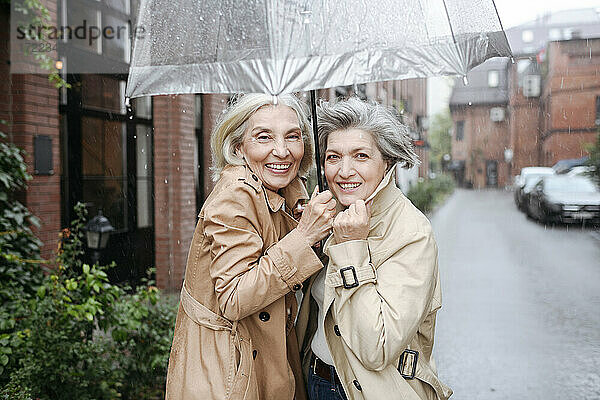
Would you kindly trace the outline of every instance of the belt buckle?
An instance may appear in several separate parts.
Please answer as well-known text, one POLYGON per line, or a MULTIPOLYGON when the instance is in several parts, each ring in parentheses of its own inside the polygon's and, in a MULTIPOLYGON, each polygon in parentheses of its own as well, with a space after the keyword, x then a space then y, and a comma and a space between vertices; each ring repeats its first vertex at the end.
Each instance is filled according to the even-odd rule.
POLYGON ((341 276, 344 288, 347 289, 353 288, 359 286, 359 284, 356 271, 353 265, 348 267, 342 268, 339 271, 339 272, 341 276), (353 276, 353 281, 352 283, 348 283, 346 279, 345 272, 347 271, 351 271, 353 276))
POLYGON ((316 368, 317 358, 313 353, 313 360, 312 364, 313 374, 316 375, 317 375, 316 368))
POLYGON ((415 375, 418 358, 418 351, 406 349, 402 354, 399 361, 398 370, 403 378, 408 379, 414 379, 415 375), (412 365, 412 369, 408 364, 409 361, 412 365))

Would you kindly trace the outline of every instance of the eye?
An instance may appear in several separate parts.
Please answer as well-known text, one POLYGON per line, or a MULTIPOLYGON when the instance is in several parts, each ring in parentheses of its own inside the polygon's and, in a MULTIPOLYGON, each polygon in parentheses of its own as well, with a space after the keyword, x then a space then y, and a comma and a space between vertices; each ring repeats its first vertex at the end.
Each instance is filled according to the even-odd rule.
POLYGON ((286 140, 296 142, 301 140, 302 138, 301 134, 299 133, 290 133, 286 138, 286 140))
POLYGON ((369 155, 365 153, 357 153, 356 156, 357 158, 362 159, 368 159, 369 157, 369 155))
POLYGON ((326 155, 326 161, 335 161, 340 158, 339 157, 339 156, 335 154, 330 154, 326 155))
POLYGON ((268 142, 271 138, 271 137, 268 133, 264 132, 261 132, 256 135, 256 140, 260 142, 268 142))

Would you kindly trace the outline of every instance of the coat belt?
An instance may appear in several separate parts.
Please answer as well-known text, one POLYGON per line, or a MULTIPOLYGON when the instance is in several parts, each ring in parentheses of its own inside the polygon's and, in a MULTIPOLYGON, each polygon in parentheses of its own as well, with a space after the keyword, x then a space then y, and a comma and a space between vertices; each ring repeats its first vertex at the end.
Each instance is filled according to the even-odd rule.
POLYGON ((224 330, 236 333, 237 321, 233 323, 225 318, 218 315, 203 305, 194 298, 191 295, 187 290, 184 281, 181 292, 181 303, 187 316, 198 325, 206 327, 213 330, 224 330))

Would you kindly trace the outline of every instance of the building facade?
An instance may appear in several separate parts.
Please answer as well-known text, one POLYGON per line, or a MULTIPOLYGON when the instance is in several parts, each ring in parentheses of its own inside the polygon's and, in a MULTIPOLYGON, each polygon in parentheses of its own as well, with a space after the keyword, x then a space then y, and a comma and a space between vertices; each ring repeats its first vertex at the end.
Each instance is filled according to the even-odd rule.
POLYGON ((478 188, 510 185, 514 176, 525 166, 551 166, 561 159, 579 158, 585 155, 585 144, 593 142, 600 122, 600 52, 600 13, 595 9, 583 9, 556 13, 505 31, 514 53, 514 59, 492 59, 474 69, 467 75, 468 86, 457 80, 450 99, 450 107, 454 125, 452 141, 452 156, 456 174, 463 185, 478 188))

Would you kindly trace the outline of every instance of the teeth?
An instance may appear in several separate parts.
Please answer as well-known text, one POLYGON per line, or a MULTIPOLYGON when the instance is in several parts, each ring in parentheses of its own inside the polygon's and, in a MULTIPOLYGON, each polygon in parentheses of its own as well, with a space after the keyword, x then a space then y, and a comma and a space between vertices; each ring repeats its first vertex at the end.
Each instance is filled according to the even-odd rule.
POLYGON ((345 190, 352 189, 357 187, 361 184, 359 183, 340 183, 339 185, 345 190))
POLYGON ((291 164, 266 164, 267 167, 272 169, 281 170, 285 170, 289 168, 291 164))

